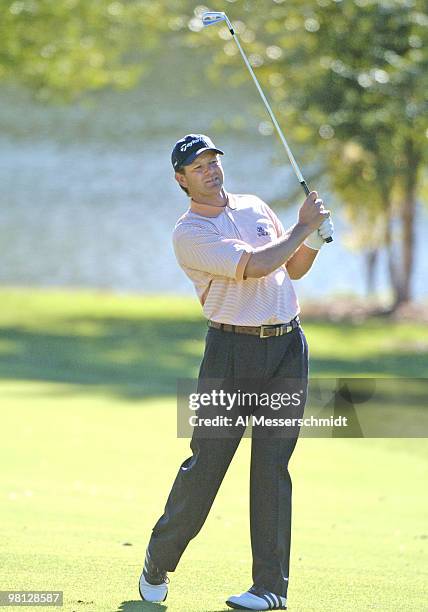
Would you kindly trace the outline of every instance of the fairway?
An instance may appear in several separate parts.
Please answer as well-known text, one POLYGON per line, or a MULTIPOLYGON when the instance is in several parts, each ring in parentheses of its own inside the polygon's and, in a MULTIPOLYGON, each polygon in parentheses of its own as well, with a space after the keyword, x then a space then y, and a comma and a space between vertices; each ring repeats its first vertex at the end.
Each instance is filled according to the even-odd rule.
MULTIPOLYGON (((0 500, 0 590, 63 590, 65 612, 135 612, 140 611, 213 612, 226 610, 225 597, 251 585, 248 503, 249 440, 243 440, 201 534, 192 541, 171 581, 170 593, 165 604, 145 604, 139 600, 137 584, 151 527, 159 516, 179 464, 188 456, 188 440, 176 439, 175 379, 196 374, 206 332, 194 299, 117 296, 99 293, 2 290, 0 294, 0 386, 2 417, 0 500)), ((428 463, 426 439, 326 439, 300 439, 291 462, 294 501, 289 610, 306 611, 428 610, 427 499, 428 463)), ((426 331, 422 326, 373 320, 362 326, 312 322, 304 325, 312 351, 312 375, 342 375, 425 376, 428 362, 427 348, 420 341, 426 331)))

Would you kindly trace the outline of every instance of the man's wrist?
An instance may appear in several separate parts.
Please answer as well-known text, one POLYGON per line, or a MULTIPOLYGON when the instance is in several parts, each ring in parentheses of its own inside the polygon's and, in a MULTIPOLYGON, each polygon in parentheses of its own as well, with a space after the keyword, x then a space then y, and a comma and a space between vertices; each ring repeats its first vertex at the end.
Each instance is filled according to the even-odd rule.
POLYGON ((324 240, 319 233, 317 228, 316 230, 310 233, 307 237, 304 242, 304 245, 309 248, 315 250, 320 250, 324 244, 324 240))
POLYGON ((312 228, 306 224, 299 222, 295 225, 295 229, 297 229, 301 235, 303 240, 306 240, 313 232, 313 228, 312 228))

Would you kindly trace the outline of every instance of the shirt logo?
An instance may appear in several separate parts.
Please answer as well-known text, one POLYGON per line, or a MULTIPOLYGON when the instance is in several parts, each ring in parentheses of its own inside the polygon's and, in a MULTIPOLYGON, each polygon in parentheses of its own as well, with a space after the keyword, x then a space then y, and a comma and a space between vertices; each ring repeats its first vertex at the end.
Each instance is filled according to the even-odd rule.
POLYGON ((260 225, 258 226, 257 227, 257 232, 258 236, 270 236, 270 232, 264 227, 260 225))

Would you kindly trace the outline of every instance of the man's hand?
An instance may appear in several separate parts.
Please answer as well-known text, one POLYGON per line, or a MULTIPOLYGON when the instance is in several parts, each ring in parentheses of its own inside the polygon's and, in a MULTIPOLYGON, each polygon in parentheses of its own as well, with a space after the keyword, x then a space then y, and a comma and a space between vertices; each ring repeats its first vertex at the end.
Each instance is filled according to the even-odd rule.
POLYGON ((307 197, 299 211, 298 218, 298 225, 305 227, 307 231, 307 236, 320 227, 324 220, 328 219, 330 212, 324 208, 323 200, 319 198, 317 192, 313 191, 307 197))
POLYGON ((284 236, 278 241, 254 249, 245 267, 244 278, 260 278, 269 274, 288 261, 287 268, 292 278, 300 278, 310 267, 316 256, 315 252, 311 253, 308 249, 299 249, 307 238, 322 225, 323 221, 328 220, 331 212, 324 209, 323 202, 318 196, 317 192, 310 192, 299 211, 298 223, 284 236), (303 253, 297 257, 301 261, 297 267, 295 255, 303 253), (295 261, 293 266, 291 260, 295 261), (302 266, 302 256, 304 261, 302 266))
POLYGON ((312 232, 304 242, 305 245, 310 248, 316 250, 320 250, 324 243, 327 238, 333 235, 334 231, 334 226, 330 216, 324 220, 318 229, 312 232))

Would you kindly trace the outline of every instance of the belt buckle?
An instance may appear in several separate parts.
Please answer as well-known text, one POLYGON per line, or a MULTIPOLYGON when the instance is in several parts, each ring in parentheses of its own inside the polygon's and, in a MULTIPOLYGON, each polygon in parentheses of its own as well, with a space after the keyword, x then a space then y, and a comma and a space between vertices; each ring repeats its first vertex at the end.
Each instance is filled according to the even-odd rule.
POLYGON ((265 328, 270 329, 274 328, 275 332, 274 336, 277 337, 290 333, 293 329, 293 325, 288 325, 284 324, 279 326, 273 325, 261 325, 260 328, 260 333, 259 337, 261 338, 265 338, 272 337, 271 335, 265 335, 264 330, 265 328))
POLYGON ((268 325, 261 325, 260 328, 260 333, 259 337, 262 338, 277 337, 283 335, 284 331, 282 326, 279 326, 275 324, 272 324, 268 325), (266 329, 273 329, 275 330, 275 334, 271 335, 265 335, 264 330, 266 329))
POLYGON ((263 339, 263 338, 265 339, 271 337, 270 335, 265 335, 264 332, 265 328, 269 329, 270 328, 273 326, 269 325, 261 325, 260 328, 260 332, 259 337, 263 339))

